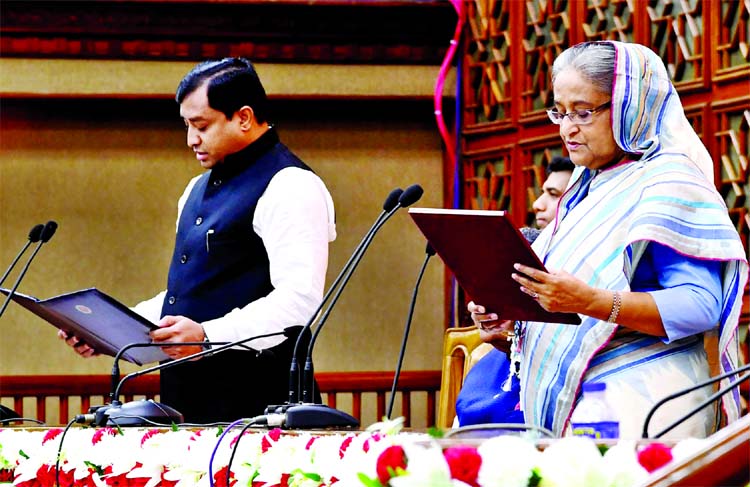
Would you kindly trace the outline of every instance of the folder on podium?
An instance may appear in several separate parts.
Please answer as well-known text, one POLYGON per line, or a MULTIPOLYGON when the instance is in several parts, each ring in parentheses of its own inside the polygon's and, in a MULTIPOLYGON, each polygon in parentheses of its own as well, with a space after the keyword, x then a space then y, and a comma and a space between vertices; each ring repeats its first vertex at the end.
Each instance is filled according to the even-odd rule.
POLYGON ((510 275, 515 272, 513 265, 519 263, 545 271, 544 266, 521 233, 512 223, 504 211, 424 208, 410 208, 409 213, 417 226, 472 300, 504 320, 533 321, 580 325, 580 317, 573 313, 548 312, 536 301, 520 290, 520 286, 510 275))
MULTIPOLYGON (((132 343, 147 343, 152 341, 148 333, 158 327, 117 300, 95 288, 90 288, 65 294, 44 300, 19 293, 14 293, 11 299, 17 303, 64 332, 77 336, 100 353, 114 357, 121 348, 132 343)), ((123 352, 122 358, 138 365, 161 361, 170 358, 158 347, 135 347, 123 352)), ((0 287, 0 293, 7 295, 11 292, 7 289, 0 287)))

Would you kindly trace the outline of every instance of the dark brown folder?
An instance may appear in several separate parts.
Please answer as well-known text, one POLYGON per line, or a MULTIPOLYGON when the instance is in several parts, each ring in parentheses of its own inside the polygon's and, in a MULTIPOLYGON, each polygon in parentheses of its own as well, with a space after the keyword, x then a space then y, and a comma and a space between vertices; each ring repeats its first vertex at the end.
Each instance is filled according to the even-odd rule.
MULTIPOLYGON (((56 327, 83 340, 98 352, 114 357, 121 348, 131 343, 150 343, 149 331, 158 327, 120 302, 95 288, 90 288, 43 300, 15 292, 11 299, 56 327)), ((123 352, 122 358, 139 365, 165 360, 169 358, 159 347, 134 347, 123 352)), ((0 294, 9 295, 9 289, 0 288, 0 294)))
POLYGON ((474 302, 483 306, 490 312, 496 313, 501 319, 572 324, 580 324, 579 315, 571 313, 551 313, 545 310, 531 297, 520 290, 520 285, 510 277, 515 271, 513 264, 519 263, 542 270, 546 269, 521 233, 512 223, 503 211, 435 209, 431 208, 410 208, 409 213, 416 224, 464 290, 474 302))

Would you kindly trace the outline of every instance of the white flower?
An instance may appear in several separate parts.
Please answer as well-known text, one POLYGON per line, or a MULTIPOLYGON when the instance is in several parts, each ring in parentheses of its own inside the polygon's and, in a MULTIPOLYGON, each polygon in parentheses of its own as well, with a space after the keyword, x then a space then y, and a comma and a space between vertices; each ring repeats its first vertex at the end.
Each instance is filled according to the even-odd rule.
POLYGON ((411 443, 404 443, 403 446, 407 461, 406 475, 392 477, 390 483, 392 487, 453 487, 451 479, 449 467, 443 454, 441 447, 436 444, 424 446, 411 443))
POLYGON ((602 456, 594 441, 588 438, 578 437, 565 437, 553 443, 544 450, 539 463, 539 474, 541 478, 540 487, 566 487, 571 486, 582 487, 586 486, 599 487, 606 483, 606 475, 603 469, 603 463, 602 456))
POLYGON ((539 463, 540 453, 534 444, 529 440, 510 435, 505 435, 489 439, 482 443, 478 448, 478 452, 482 458, 482 462, 478 476, 478 481, 482 486, 501 487, 526 487, 534 469, 539 463))
POLYGON ((631 441, 622 440, 607 450, 603 457, 603 465, 607 480, 604 485, 611 487, 628 487, 642 484, 649 475, 647 470, 642 467, 638 461, 636 450, 636 441, 631 441))

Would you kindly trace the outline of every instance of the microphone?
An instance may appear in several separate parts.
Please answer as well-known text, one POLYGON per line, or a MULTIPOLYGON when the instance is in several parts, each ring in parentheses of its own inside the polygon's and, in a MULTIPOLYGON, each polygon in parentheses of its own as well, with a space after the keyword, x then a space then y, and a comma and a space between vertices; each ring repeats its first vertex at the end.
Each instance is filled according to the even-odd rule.
POLYGON ((28 240, 17 255, 11 264, 7 269, 0 280, 0 287, 15 266, 20 258, 26 251, 31 244, 39 241, 44 225, 42 224, 36 224, 30 231, 28 235, 28 240))
POLYGON ((418 276, 413 292, 405 327, 393 382, 386 417, 391 420, 391 417, 396 391, 406 347, 419 287, 421 281, 429 260, 436 252, 428 241, 425 249, 426 255, 418 276))
MULTIPOLYGON (((54 221, 48 221, 39 232, 39 242, 23 268, 10 292, 7 295, 5 301, 0 309, 0 316, 2 316, 30 265, 30 264, 40 250, 42 245, 50 240, 56 231, 58 224, 54 221)), ((29 235, 29 239, 31 242, 32 237, 36 238, 37 228, 40 225, 36 225, 31 231, 29 235)), ((15 260, 13 264, 15 266, 15 260)))
MULTIPOLYGON (((724 379, 746 371, 750 371, 750 363, 731 371, 709 379, 703 382, 690 387, 667 396, 655 404, 648 413, 643 425, 642 438, 649 439, 648 428, 651 419, 657 409, 665 403, 673 399, 677 398, 706 386, 720 381, 724 379)), ((749 372, 730 382, 725 388, 719 390, 704 401, 655 435, 651 438, 658 438, 665 434, 684 422, 705 407, 729 392, 743 382, 750 379, 750 372, 749 372)))
POLYGON ((111 404, 96 408, 88 414, 76 416, 75 421, 81 423, 89 423, 99 426, 143 426, 156 423, 160 424, 183 423, 183 415, 169 406, 151 400, 145 401, 132 401, 124 404, 119 401, 120 392, 125 383, 131 379, 148 373, 165 369, 189 361, 206 356, 212 355, 234 347, 240 346, 252 340, 281 335, 289 337, 295 336, 296 331, 301 326, 292 326, 281 331, 249 337, 233 342, 195 342, 131 343, 121 348, 115 357, 112 374, 112 390, 110 394, 111 404), (127 349, 137 347, 153 347, 192 346, 210 345, 221 345, 219 346, 151 367, 130 373, 117 382, 119 375, 118 360, 127 349))
POLYGON ((373 239, 375 234, 383 225, 398 209, 410 206, 421 198, 423 191, 422 187, 417 184, 415 184, 406 188, 399 198, 396 206, 392 209, 378 222, 374 226, 371 232, 364 238, 364 243, 358 253, 355 251, 356 256, 347 270, 343 281, 336 291, 331 302, 319 321, 315 331, 309 343, 307 353, 303 374, 303 402, 312 403, 314 384, 314 369, 312 361, 313 348, 317 338, 321 331, 333 307, 336 303, 348 281, 362 258, 367 248, 373 239))
MULTIPOLYGON (((288 404, 293 404, 298 402, 299 396, 300 381, 299 374, 299 367, 297 359, 298 350, 304 335, 311 326, 318 314, 342 279, 349 268, 369 237, 374 231, 379 222, 383 220, 386 216, 393 208, 397 207, 399 199, 403 193, 402 188, 396 188, 389 193, 383 204, 383 210, 379 215, 374 223, 360 242, 323 298, 321 302, 297 338, 292 356, 290 369, 289 390, 288 404)), ((278 406, 269 406, 269 409, 274 409, 278 406)))

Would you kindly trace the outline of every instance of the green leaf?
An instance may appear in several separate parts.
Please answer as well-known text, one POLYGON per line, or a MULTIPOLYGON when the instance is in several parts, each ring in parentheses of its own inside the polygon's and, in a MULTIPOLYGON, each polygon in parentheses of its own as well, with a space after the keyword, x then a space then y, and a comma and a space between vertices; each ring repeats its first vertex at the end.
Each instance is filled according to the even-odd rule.
POLYGON ((384 487, 378 479, 374 479, 369 477, 363 473, 359 472, 357 475, 360 481, 364 486, 369 487, 384 487))
POLYGON ((537 487, 540 485, 542 478, 539 473, 537 468, 536 467, 532 469, 532 473, 528 481, 528 487, 537 487))
POLYGON ((445 434, 444 430, 435 426, 431 426, 427 431, 428 435, 434 438, 442 438, 446 435, 445 434))
POLYGON ((176 423, 172 422, 171 425, 171 430, 172 432, 176 432, 179 431, 179 427, 176 423))
POLYGON ((104 475, 104 470, 98 465, 86 460, 84 460, 84 464, 93 469, 100 476, 104 475))
POLYGON ((27 460, 31 458, 22 450, 19 450, 19 454, 27 460))

